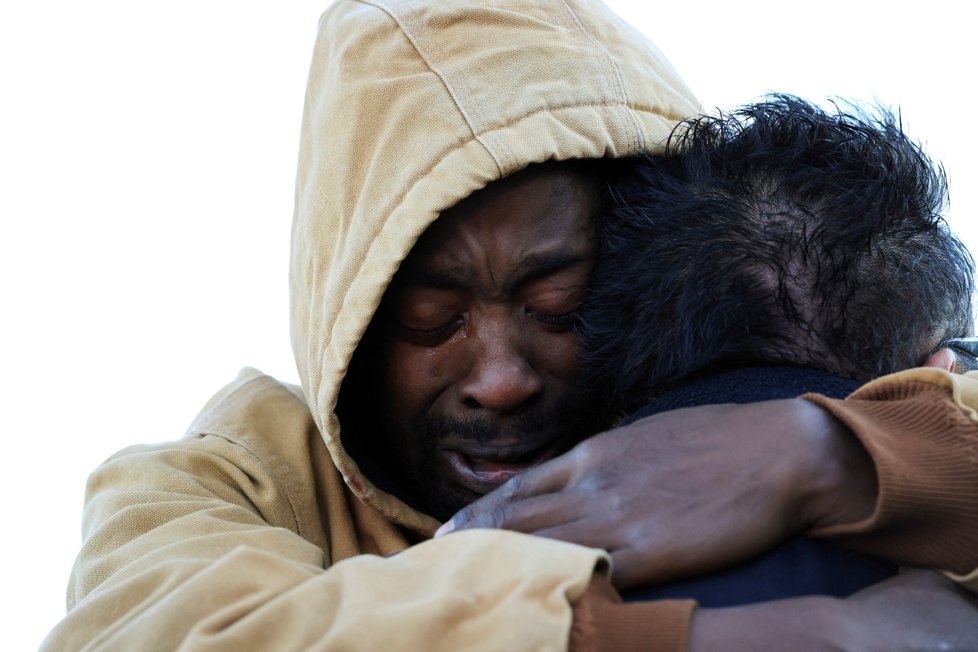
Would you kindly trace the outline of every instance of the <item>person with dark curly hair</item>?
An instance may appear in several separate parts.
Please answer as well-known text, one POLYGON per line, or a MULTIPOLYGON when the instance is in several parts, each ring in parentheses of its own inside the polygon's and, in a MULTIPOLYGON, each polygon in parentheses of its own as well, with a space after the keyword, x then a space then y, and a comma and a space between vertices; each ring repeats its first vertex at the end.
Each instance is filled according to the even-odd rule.
POLYGON ((626 409, 696 375, 759 364, 812 367, 862 383, 895 371, 922 365, 944 340, 970 335, 973 326, 970 302, 974 289, 974 261, 959 239, 950 231, 942 216, 948 200, 945 174, 903 132, 896 116, 882 108, 875 114, 841 108, 825 110, 794 96, 779 95, 728 113, 684 122, 664 154, 647 156, 610 185, 610 205, 600 222, 600 258, 581 317, 586 384, 603 392, 602 398, 626 409))
MULTIPOLYGON (((897 116, 883 108, 873 112, 837 105, 827 110, 793 96, 777 95, 729 113, 700 117, 682 124, 665 152, 638 160, 609 184, 607 207, 599 217, 599 259, 580 317, 584 384, 599 401, 635 419, 674 409, 719 403, 743 403, 794 397, 811 391, 841 399, 876 377, 919 365, 970 370, 976 362, 957 339, 972 334, 973 259, 941 217, 948 201, 945 175, 902 130, 897 116)), ((763 556, 720 573, 631 593, 633 597, 694 597, 703 606, 723 606, 809 594, 845 596, 894 572, 892 565, 817 540, 796 538, 763 556)))

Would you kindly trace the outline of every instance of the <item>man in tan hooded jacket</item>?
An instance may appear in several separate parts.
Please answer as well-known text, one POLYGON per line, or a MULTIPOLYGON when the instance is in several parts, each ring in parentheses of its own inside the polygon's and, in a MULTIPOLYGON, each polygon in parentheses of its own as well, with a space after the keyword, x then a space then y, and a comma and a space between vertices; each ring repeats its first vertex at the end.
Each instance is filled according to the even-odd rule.
MULTIPOLYGON (((181 441, 125 449, 105 462, 90 478, 84 516, 84 544, 70 579, 67 617, 45 641, 45 649, 566 649, 684 649, 694 605, 683 601, 619 606, 607 580, 607 554, 599 549, 503 531, 464 532, 428 541, 441 522, 376 486, 344 448, 335 408, 348 365, 392 278, 417 241, 441 213, 489 184, 542 161, 628 156, 658 149, 679 120, 698 113, 697 101, 658 50, 600 4, 589 2, 510 1, 494 3, 338 0, 323 16, 311 67, 302 132, 292 244, 292 341, 303 387, 292 387, 248 369, 209 401, 181 441)), ((958 572, 960 581, 975 583, 975 505, 976 466, 978 382, 929 369, 875 382, 848 401, 819 402, 855 433, 875 464, 878 495, 872 515, 853 524, 840 523, 819 532, 909 562, 958 572)), ((917 596, 946 595, 958 611, 960 598, 930 584, 910 586, 917 596)), ((790 607, 755 616, 752 624, 791 615, 790 607)), ((718 627, 736 626, 731 612, 714 620, 718 627)))

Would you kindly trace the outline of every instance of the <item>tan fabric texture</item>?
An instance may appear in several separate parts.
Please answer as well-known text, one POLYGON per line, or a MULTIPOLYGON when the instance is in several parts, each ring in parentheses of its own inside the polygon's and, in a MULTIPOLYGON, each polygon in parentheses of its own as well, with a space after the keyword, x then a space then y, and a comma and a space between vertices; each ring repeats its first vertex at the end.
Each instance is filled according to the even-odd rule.
POLYGON ((73 571, 68 598, 69 615, 48 637, 43 649, 171 650, 464 649, 565 649, 572 621, 572 607, 591 582, 595 569, 606 573, 607 559, 602 551, 504 531, 472 531, 411 546, 396 526, 362 504, 346 491, 299 394, 268 377, 247 370, 200 416, 189 436, 174 443, 126 448, 102 465, 90 478, 85 515, 85 543, 73 571))
MULTIPOLYGON (((266 649, 559 650, 568 647, 573 611, 596 574, 608 572, 604 552, 507 532, 471 532, 409 545, 431 534, 439 523, 373 486, 343 449, 334 408, 347 365, 393 274, 418 237, 442 211, 485 185, 537 161, 633 155, 658 149, 679 120, 698 113, 697 101, 655 47, 598 2, 537 0, 337 1, 322 16, 309 77, 301 135, 292 238, 291 288, 292 342, 303 389, 291 388, 249 369, 210 401, 182 441, 124 449, 89 478, 83 527, 84 544, 70 579, 67 617, 46 640, 44 650, 98 649, 129 650, 266 649)), ((669 637, 682 636, 688 625, 688 610, 665 610, 669 637)))

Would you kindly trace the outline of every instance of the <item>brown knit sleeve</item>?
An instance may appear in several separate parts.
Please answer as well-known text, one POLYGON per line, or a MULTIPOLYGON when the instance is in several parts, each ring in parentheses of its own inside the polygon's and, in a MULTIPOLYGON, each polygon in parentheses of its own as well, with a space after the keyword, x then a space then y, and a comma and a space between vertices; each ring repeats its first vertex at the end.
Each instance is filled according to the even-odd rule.
POLYGON ((596 574, 585 592, 573 607, 573 620, 568 648, 573 652, 685 652, 688 647, 690 622, 696 603, 692 600, 664 600, 624 603, 605 576, 596 574))
POLYGON ((887 557, 905 565, 935 568, 966 575, 978 566, 978 424, 971 418, 975 413, 956 401, 953 384, 916 380, 906 373, 884 382, 876 381, 843 401, 815 395, 802 397, 827 410, 852 430, 872 457, 878 474, 879 496, 874 513, 864 521, 834 526, 809 532, 812 536, 829 538, 848 547, 887 557))

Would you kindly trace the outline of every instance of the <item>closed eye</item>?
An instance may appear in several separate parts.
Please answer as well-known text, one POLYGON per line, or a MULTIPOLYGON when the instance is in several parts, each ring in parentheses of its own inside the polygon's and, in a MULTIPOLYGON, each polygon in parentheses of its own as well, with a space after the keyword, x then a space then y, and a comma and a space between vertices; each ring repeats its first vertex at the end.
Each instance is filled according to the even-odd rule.
POLYGON ((528 309, 527 314, 532 318, 539 322, 562 330, 569 329, 574 326, 577 318, 577 311, 572 311, 559 314, 554 314, 528 309))
POLYGON ((457 317, 439 326, 429 329, 424 329, 412 328, 398 321, 394 321, 401 335, 401 336, 414 343, 424 346, 433 346, 438 344, 454 334, 461 326, 464 321, 462 317, 457 317))

